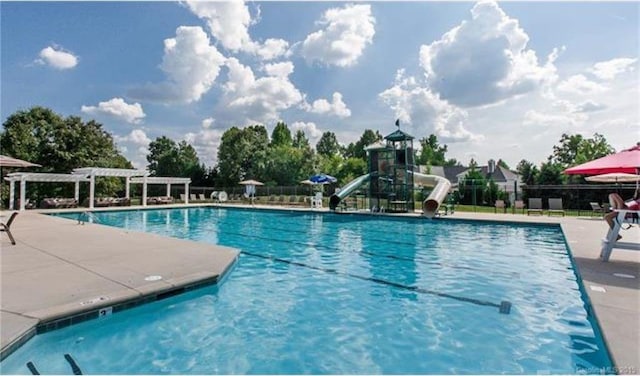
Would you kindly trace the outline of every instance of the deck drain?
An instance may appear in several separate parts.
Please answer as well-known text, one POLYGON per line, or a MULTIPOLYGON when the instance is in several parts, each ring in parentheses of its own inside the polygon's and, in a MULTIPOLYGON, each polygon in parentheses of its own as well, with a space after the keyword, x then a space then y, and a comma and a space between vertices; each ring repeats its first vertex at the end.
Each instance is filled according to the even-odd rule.
POLYGON ((158 275, 151 275, 144 278, 145 281, 157 281, 162 279, 162 276, 158 275))
POLYGON ((621 273, 613 273, 613 276, 621 278, 631 279, 635 279, 636 277, 633 275, 621 273))
POLYGON ((605 288, 600 286, 591 285, 590 288, 592 291, 601 292, 603 293, 606 292, 605 288))

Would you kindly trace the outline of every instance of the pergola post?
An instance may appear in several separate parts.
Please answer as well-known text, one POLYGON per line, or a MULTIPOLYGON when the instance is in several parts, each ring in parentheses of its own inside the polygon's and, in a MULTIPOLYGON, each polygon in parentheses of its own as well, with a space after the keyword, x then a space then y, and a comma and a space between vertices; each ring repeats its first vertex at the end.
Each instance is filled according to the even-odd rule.
POLYGON ((168 183, 166 189, 166 196, 169 197, 171 196, 171 185, 172 184, 168 183))
POLYGON ((75 183, 74 198, 79 205, 79 180, 76 180, 75 183))
POLYGON ((189 183, 185 183, 185 204, 188 204, 189 202, 189 183))
POLYGON ((10 210, 14 210, 15 192, 15 182, 12 180, 10 180, 10 189, 9 208, 10 210))
POLYGON ((131 177, 127 176, 125 178, 125 198, 130 198, 130 178, 131 177))
POLYGON ((142 206, 147 206, 147 176, 144 176, 143 179, 143 183, 142 200, 142 206))
POLYGON ((25 206, 26 186, 26 181, 24 177, 22 177, 20 183, 20 202, 19 209, 20 211, 24 211, 25 210, 25 206))
POLYGON ((90 182, 89 201, 89 209, 94 209, 95 191, 95 177, 94 173, 90 173, 90 182))

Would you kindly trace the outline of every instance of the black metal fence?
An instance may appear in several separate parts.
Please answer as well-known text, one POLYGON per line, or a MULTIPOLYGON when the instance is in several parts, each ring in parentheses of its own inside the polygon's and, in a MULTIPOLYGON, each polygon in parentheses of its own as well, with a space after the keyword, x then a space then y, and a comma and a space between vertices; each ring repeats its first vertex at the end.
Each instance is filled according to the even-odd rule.
POLYGON ((549 198, 562 198, 564 209, 583 210, 591 210, 590 202, 595 202, 601 204, 608 203, 608 194, 616 192, 622 196, 625 200, 631 198, 634 194, 636 187, 634 184, 604 184, 600 185, 588 184, 577 184, 573 185, 533 185, 523 186, 523 198, 526 204, 528 198, 542 198, 545 209, 549 198))

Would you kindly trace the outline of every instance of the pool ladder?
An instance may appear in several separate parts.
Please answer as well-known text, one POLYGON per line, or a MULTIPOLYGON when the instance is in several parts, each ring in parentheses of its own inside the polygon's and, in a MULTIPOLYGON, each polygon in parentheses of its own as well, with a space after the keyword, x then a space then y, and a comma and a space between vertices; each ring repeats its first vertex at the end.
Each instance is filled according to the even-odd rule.
POLYGON ((89 211, 85 211, 78 214, 78 220, 77 224, 82 225, 83 225, 88 222, 93 223, 100 223, 99 219, 95 215, 93 212, 89 211))

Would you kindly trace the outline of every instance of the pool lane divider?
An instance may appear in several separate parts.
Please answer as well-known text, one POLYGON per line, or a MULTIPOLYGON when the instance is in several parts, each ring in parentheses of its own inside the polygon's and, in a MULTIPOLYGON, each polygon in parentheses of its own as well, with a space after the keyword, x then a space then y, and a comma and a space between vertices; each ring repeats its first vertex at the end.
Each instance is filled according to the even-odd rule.
POLYGON ((315 266, 300 262, 288 260, 269 255, 264 255, 243 250, 242 249, 241 253, 254 257, 288 264, 302 267, 336 275, 340 275, 385 285, 405 290, 424 294, 428 294, 483 306, 489 306, 498 308, 500 314, 509 314, 511 309, 511 303, 508 301, 503 301, 499 304, 492 302, 449 294, 414 286, 410 286, 395 282, 380 279, 373 277, 367 277, 351 273, 343 272, 334 269, 315 266))
MULTIPOLYGON (((467 266, 461 266, 432 261, 426 261, 421 258, 413 258, 387 254, 383 254, 362 250, 358 251, 354 250, 348 250, 352 252, 372 256, 385 258, 428 265, 437 265, 443 267, 448 267, 454 269, 460 269, 476 271, 486 271, 483 269, 467 266)), ((302 242, 283 239, 264 237, 252 234, 246 234, 227 231, 225 229, 224 234, 227 235, 246 237, 250 237, 261 240, 301 245, 306 246, 336 251, 343 251, 334 247, 320 244, 316 244, 308 242, 302 242)), ((519 278, 519 273, 509 272, 501 272, 493 271, 493 275, 502 275, 511 278, 519 278)), ((286 230, 282 229, 280 230, 284 231, 286 230)))

